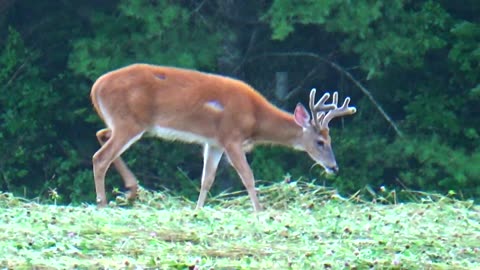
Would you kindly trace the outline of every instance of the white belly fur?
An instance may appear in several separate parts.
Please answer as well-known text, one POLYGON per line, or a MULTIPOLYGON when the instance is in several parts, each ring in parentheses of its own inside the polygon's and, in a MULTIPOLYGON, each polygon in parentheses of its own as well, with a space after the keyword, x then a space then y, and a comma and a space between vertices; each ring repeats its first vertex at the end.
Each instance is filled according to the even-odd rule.
POLYGON ((176 141, 174 140, 190 143, 207 144, 214 145, 218 145, 215 139, 208 138, 192 133, 188 132, 180 131, 173 129, 157 126, 148 132, 153 135, 164 139, 169 140, 176 141))

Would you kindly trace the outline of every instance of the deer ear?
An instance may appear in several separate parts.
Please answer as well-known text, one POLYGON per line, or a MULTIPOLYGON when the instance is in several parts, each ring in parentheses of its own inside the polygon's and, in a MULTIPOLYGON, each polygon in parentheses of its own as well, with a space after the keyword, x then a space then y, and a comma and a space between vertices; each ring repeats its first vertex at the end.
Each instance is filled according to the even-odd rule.
POLYGON ((309 113, 304 106, 300 103, 298 103, 295 109, 294 114, 294 119, 297 124, 302 127, 305 128, 309 126, 310 126, 310 115, 309 113))

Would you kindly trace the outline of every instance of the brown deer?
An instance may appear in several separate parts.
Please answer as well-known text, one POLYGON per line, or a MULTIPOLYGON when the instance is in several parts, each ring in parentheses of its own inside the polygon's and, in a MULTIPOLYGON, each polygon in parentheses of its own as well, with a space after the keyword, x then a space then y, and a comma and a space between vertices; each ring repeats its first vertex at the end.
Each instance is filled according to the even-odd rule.
POLYGON ((256 144, 265 143, 278 144, 305 151, 330 174, 339 170, 332 150, 328 124, 333 118, 352 114, 356 112, 355 107, 348 107, 350 98, 346 98, 342 106, 337 107, 338 93, 334 92, 332 104, 325 104, 331 95, 326 93, 315 104, 315 88, 310 92, 310 114, 302 104, 298 103, 293 114, 285 112, 271 104, 259 93, 244 82, 230 78, 191 70, 142 64, 134 64, 108 73, 100 77, 94 84, 91 91, 92 105, 108 127, 97 132, 97 138, 102 146, 93 156, 93 168, 97 200, 99 207, 107 204, 104 179, 109 166, 113 163, 130 191, 128 198, 134 200, 138 187, 136 178, 119 156, 144 135, 148 134, 171 140, 204 144, 204 162, 197 208, 203 207, 209 190, 213 183, 219 161, 225 152, 240 177, 249 195, 255 211, 261 210, 254 183, 254 176, 245 156, 246 149, 250 149, 256 144))

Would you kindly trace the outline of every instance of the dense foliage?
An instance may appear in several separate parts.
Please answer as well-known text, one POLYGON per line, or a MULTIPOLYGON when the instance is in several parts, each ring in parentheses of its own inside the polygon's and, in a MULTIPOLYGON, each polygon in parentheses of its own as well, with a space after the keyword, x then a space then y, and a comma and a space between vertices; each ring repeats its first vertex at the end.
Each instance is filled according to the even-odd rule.
MULTIPOLYGON (((349 95, 358 109, 357 115, 333 123, 332 137, 337 158, 341 168, 339 176, 326 178, 319 167, 313 167, 308 155, 277 147, 259 147, 249 157, 257 179, 276 181, 289 177, 307 177, 337 188, 345 195, 366 187, 372 192, 384 185, 389 189, 411 189, 434 190, 470 198, 480 196, 480 120, 478 116, 480 95, 480 2, 471 0, 458 4, 451 1, 341 1, 335 0, 313 1, 271 0, 253 1, 179 1, 157 0, 42 1, 32 4, 27 1, 9 0, 0 4, 0 165, 0 189, 28 196, 46 196, 59 193, 64 202, 92 201, 94 191, 90 157, 99 148, 94 133, 104 125, 94 113, 89 100, 90 87, 96 78, 107 71, 135 62, 186 67, 235 76, 248 82, 283 109, 292 110, 298 101, 306 103, 308 91, 313 87, 323 90, 338 90, 342 96, 349 95), (289 92, 283 97, 275 94, 275 72, 288 72, 289 92)), ((148 139, 135 144, 124 156, 144 186, 156 189, 166 187, 191 198, 196 197, 202 166, 200 147, 148 139)), ((238 178, 225 162, 221 167, 215 188, 220 190, 241 188, 238 178)), ((107 179, 110 189, 122 186, 117 173, 110 173, 107 179)))

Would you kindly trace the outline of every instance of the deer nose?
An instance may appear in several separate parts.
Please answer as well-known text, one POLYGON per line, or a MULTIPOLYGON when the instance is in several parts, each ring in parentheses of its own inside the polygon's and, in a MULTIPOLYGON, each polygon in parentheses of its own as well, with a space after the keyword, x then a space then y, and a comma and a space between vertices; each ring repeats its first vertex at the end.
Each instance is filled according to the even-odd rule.
POLYGON ((338 173, 339 169, 337 165, 333 165, 335 166, 328 167, 326 168, 328 173, 332 173, 334 174, 338 173))

